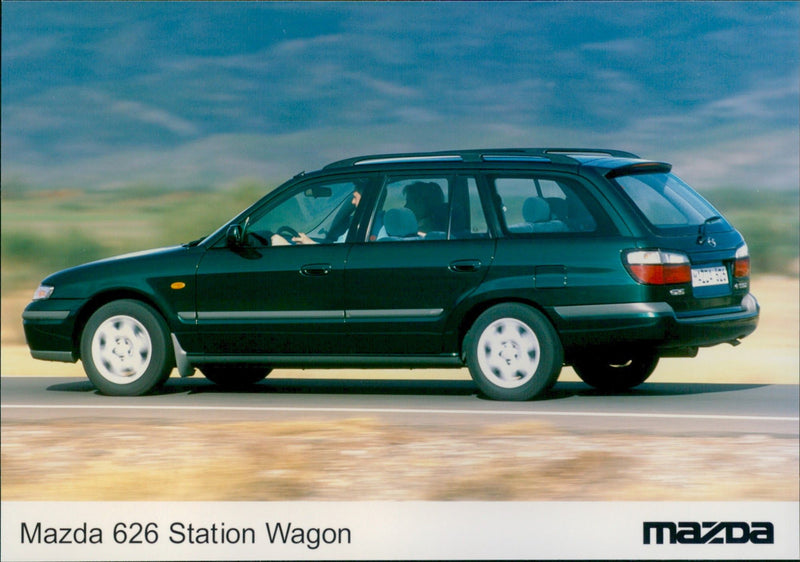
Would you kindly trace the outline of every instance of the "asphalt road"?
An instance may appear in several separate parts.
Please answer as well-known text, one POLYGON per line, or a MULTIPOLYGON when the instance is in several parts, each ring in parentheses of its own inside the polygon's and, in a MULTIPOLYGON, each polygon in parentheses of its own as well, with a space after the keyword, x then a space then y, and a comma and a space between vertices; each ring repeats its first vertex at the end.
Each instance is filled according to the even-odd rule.
POLYGON ((573 431, 614 431, 650 434, 690 435, 726 435, 759 434, 797 438, 800 426, 798 385, 648 383, 625 393, 603 394, 579 382, 562 382, 537 400, 526 402, 498 402, 482 398, 470 381, 419 380, 289 379, 269 378, 245 391, 225 391, 199 376, 187 379, 170 379, 159 394, 141 397, 111 397, 99 395, 87 379, 44 377, 0 377, 0 390, 3 421, 96 420, 99 424, 111 419, 138 421, 215 421, 377 418, 385 422, 412 425, 475 425, 539 421, 573 431))

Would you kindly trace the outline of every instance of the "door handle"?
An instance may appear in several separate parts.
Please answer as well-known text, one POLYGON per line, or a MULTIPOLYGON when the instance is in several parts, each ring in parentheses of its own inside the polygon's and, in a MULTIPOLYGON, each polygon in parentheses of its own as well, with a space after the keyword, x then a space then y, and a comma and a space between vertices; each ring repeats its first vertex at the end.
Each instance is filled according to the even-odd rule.
POLYGON ((467 259, 468 260, 457 260, 450 263, 448 267, 451 271, 458 273, 474 272, 479 270, 482 266, 481 261, 475 259, 471 260, 467 259))
POLYGON ((322 276, 328 275, 332 270, 332 266, 329 264, 309 264, 301 267, 300 270, 301 275, 309 277, 313 277, 322 276))

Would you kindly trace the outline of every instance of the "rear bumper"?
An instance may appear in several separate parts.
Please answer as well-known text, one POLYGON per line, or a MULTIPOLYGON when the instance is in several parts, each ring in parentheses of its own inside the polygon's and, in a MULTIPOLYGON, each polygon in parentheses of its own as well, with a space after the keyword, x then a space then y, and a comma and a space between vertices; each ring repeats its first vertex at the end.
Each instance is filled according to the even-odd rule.
POLYGON ((748 294, 743 299, 739 310, 729 310, 697 316, 676 316, 670 326, 669 337, 679 341, 686 345, 704 347, 729 342, 734 342, 751 334, 757 328, 760 310, 758 302, 752 294, 748 294))
POLYGON ((737 307, 705 311, 701 314, 678 315, 669 304, 664 302, 624 303, 616 304, 557 307, 553 309, 555 322, 565 347, 609 345, 644 344, 661 350, 706 347, 728 342, 732 343, 752 333, 757 328, 760 309, 758 302, 751 293, 743 298, 741 305, 737 307))

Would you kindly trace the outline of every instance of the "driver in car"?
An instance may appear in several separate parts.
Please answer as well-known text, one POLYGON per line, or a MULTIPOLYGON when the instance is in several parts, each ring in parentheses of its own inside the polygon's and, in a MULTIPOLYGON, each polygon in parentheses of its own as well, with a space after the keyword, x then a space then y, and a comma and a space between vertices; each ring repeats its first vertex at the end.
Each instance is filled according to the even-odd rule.
MULTIPOLYGON (((289 240, 279 234, 273 234, 270 240, 272 246, 284 246, 294 244, 318 244, 318 242, 310 238, 306 233, 299 232, 289 240)), ((336 243, 340 243, 344 242, 349 232, 349 223, 352 219, 354 213, 361 199, 361 191, 357 189, 353 191, 351 202, 352 209, 348 215, 348 226, 344 231, 337 239, 332 242, 336 243)))

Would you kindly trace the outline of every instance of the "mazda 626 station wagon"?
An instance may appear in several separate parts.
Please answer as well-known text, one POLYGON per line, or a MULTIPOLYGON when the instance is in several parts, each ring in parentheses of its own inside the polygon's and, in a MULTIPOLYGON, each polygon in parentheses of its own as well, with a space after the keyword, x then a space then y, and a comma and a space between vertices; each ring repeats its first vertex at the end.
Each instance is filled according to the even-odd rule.
POLYGON ((670 165, 614 150, 576 149, 492 149, 365 156, 339 161, 313 173, 301 173, 204 238, 181 245, 102 260, 55 273, 44 280, 23 315, 26 336, 33 358, 81 363, 97 390, 108 395, 139 395, 158 389, 175 367, 182 377, 199 371, 216 384, 242 386, 260 381, 274 368, 467 367, 479 390, 491 399, 528 400, 555 384, 563 365, 571 365, 586 384, 605 390, 629 389, 647 380, 661 357, 695 357, 699 347, 738 342, 756 329, 760 306, 749 291, 750 259, 744 239, 715 208, 673 173, 670 165))

